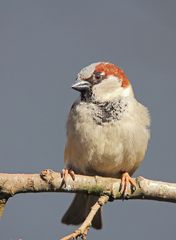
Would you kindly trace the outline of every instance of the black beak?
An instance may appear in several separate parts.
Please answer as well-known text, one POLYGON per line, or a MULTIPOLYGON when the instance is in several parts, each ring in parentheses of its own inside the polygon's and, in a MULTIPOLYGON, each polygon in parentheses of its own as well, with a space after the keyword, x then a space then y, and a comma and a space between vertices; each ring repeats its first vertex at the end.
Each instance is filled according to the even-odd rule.
POLYGON ((72 89, 79 91, 79 92, 86 91, 90 90, 91 85, 88 81, 81 80, 77 81, 73 86, 72 84, 72 89))

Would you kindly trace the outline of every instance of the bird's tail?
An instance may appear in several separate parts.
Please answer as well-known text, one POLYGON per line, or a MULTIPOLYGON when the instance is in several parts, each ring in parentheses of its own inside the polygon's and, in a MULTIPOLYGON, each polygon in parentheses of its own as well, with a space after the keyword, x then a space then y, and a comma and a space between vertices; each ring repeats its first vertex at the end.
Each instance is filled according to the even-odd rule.
MULTIPOLYGON (((74 225, 78 225, 82 223, 90 212, 92 206, 94 205, 98 198, 97 196, 88 195, 80 193, 78 194, 76 194, 70 206, 64 215, 61 221, 62 221, 62 223, 70 225, 70 224, 74 225)), ((99 209, 94 218, 92 222, 92 227, 96 229, 101 229, 102 227, 101 209, 99 209)))

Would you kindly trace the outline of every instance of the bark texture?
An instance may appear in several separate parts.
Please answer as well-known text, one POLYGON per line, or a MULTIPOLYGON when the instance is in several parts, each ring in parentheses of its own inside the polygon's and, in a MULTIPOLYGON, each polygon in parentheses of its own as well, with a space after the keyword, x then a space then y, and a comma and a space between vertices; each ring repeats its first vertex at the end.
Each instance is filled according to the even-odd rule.
MULTIPOLYGON (((80 236, 83 240, 87 239, 87 234, 90 228, 93 218, 100 207, 101 208, 108 200, 110 201, 120 199, 124 199, 124 196, 120 192, 120 187, 121 181, 120 179, 100 177, 101 176, 91 176, 75 175, 75 181, 69 175, 64 182, 62 176, 62 175, 49 169, 47 169, 38 174, 18 174, 0 173, 0 216, 2 216, 4 211, 5 206, 9 198, 17 194, 25 193, 56 192, 84 193, 100 196, 98 200, 92 208, 89 214, 81 226, 77 230, 61 239, 65 240, 74 239, 80 236)), ((128 189, 125 199, 142 199, 155 200, 167 202, 176 202, 176 183, 171 183, 151 180, 141 177, 135 178, 136 184, 136 189, 128 189)))
MULTIPOLYGON (((69 175, 66 182, 66 184, 64 183, 60 173, 47 169, 38 174, 18 174, 0 173, 0 208, 2 212, 2 210, 9 197, 12 197, 16 194, 34 192, 32 193, 47 192, 70 192, 74 193, 79 192, 83 192, 89 194, 94 194, 99 196, 104 195, 109 196, 110 200, 121 199, 122 197, 119 191, 120 187, 120 179, 100 177, 101 176, 91 176, 75 175, 75 180, 73 181, 69 175)), ((126 197, 128 199, 145 199, 162 201, 169 202, 176 202, 176 183, 171 183, 151 180, 141 177, 135 179, 137 186, 133 192, 129 188, 129 192, 126 197)))

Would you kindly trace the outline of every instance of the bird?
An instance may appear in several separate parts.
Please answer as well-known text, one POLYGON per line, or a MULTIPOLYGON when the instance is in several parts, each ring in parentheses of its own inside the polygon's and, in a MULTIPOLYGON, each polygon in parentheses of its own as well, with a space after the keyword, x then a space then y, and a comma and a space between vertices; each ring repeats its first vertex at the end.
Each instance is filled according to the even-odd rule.
MULTIPOLYGON (((89 65, 80 70, 77 76, 76 82, 71 87, 80 93, 79 96, 73 104, 69 113, 67 123, 67 138, 65 148, 64 157, 65 167, 62 172, 64 179, 69 173, 74 180, 75 174, 80 174, 92 176, 114 177, 121 179, 121 192, 125 194, 129 186, 133 187, 137 186, 134 180, 131 176, 143 160, 145 155, 150 137, 150 115, 148 109, 135 98, 134 92, 130 81, 125 73, 119 66, 109 62, 97 62, 89 65)), ((77 192, 70 206, 62 218, 62 223, 69 225, 79 225, 85 220, 93 204, 98 200, 97 196, 90 195, 77 192)), ((96 214, 92 222, 92 227, 96 229, 101 229, 102 225, 101 208, 96 214)))

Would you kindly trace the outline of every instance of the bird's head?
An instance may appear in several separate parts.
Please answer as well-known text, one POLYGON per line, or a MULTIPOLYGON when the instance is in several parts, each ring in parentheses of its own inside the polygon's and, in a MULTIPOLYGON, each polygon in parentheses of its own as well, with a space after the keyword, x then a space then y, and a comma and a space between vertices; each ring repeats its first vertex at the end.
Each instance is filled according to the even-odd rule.
POLYGON ((115 65, 111 63, 107 62, 97 62, 83 68, 78 74, 76 83, 72 86, 72 88, 80 92, 81 92, 81 96, 85 97, 88 96, 98 101, 109 101, 120 96, 125 97, 129 96, 133 96, 133 91, 130 82, 122 69, 115 65))

